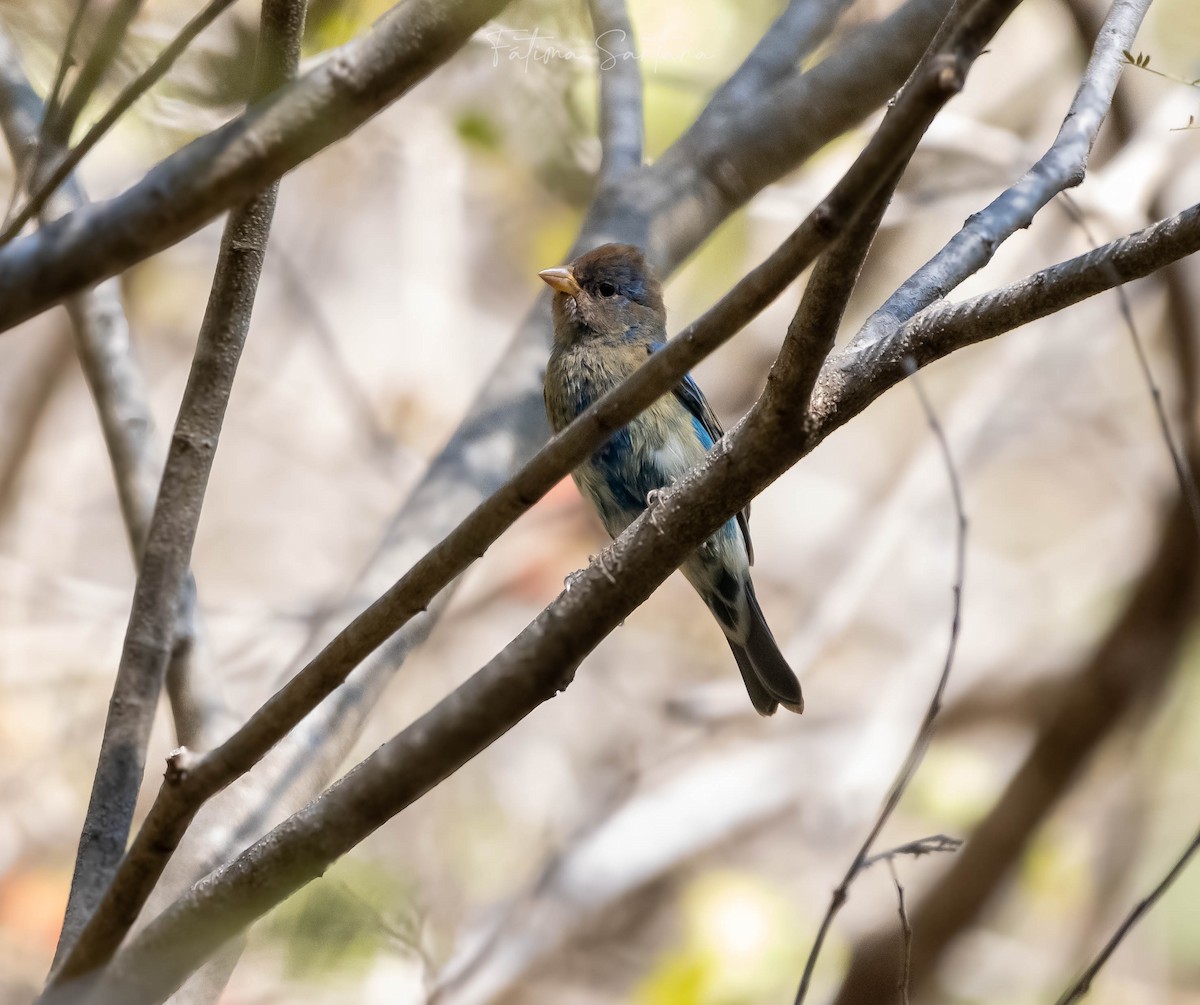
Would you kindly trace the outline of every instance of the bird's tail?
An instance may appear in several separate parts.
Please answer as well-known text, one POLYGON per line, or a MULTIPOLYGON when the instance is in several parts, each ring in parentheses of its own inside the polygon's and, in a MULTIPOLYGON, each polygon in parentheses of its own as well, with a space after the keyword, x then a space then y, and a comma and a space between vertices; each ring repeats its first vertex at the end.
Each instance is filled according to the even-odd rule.
POLYGON ((747 580, 746 585, 748 628, 744 644, 728 639, 754 709, 762 715, 772 715, 780 705, 796 713, 803 712, 804 704, 800 683, 779 649, 767 624, 754 592, 752 584, 747 580))

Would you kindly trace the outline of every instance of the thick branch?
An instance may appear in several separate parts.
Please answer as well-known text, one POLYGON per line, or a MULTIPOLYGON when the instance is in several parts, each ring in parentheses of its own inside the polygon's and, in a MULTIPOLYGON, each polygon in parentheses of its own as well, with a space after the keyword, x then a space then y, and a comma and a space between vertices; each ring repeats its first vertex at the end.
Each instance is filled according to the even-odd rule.
MULTIPOLYGON (((706 465, 664 496, 590 569, 494 660, 314 802, 200 885, 156 920, 114 962, 116 996, 158 994, 140 987, 136 974, 149 974, 152 961, 161 961, 172 975, 161 980, 177 981, 221 941, 326 868, 330 862, 463 764, 568 682, 581 659, 660 583, 693 547, 804 454, 905 375, 906 369, 867 359, 849 349, 829 361, 814 396, 814 413, 804 431, 779 421, 788 412, 784 390, 764 402, 720 445, 706 465), (655 531, 638 533, 650 521, 655 531)), ((1200 210, 1193 210, 1188 219, 1196 242, 1200 243, 1200 210)), ((1164 240, 1162 226, 1151 229, 1155 240, 1164 240)), ((914 352, 913 358, 925 363, 927 354, 914 352)))
MULTIPOLYGON (((340 634, 222 746, 197 763, 189 764, 175 786, 165 787, 133 845, 109 900, 97 914, 96 930, 105 932, 104 948, 72 972, 82 972, 106 958, 136 914, 200 803, 246 771, 349 675, 350 671, 426 605, 529 507, 616 430, 677 383, 699 358, 716 348, 779 295, 829 241, 859 215, 857 203, 873 196, 885 178, 894 184, 898 170, 941 105, 960 88, 974 53, 961 41, 928 66, 888 114, 870 143, 834 190, 779 249, 693 325, 652 358, 619 389, 589 409, 340 634)), ((986 21, 989 30, 962 33, 972 43, 996 30, 986 21)), ((805 372, 815 375, 822 356, 816 356, 805 372)))
POLYGON ((302 78, 223 127, 191 143, 150 170, 140 182, 116 198, 84 207, 51 225, 0 249, 0 331, 12 327, 71 293, 116 274, 187 236, 217 215, 246 200, 313 154, 353 131, 446 61, 485 21, 505 6, 505 0, 410 0, 395 7, 364 36, 346 44, 302 78))
MULTIPOLYGON (((373 758, 376 768, 361 767, 314 804, 327 806, 323 825, 310 818, 302 844, 315 840, 338 855, 507 729, 553 692, 586 654, 630 609, 646 597, 681 559, 721 522, 729 493, 739 492, 741 505, 799 456, 803 448, 795 446, 779 459, 775 449, 794 389, 774 386, 732 441, 715 455, 720 461, 682 484, 694 486, 687 505, 663 502, 652 514, 659 535, 624 534, 612 556, 619 567, 626 563, 647 563, 638 576, 629 568, 630 589, 621 589, 606 568, 587 572, 588 585, 562 598, 485 669, 373 758), (415 773, 399 786, 392 777, 385 798, 377 788, 379 771, 414 739, 424 748, 430 728, 438 733, 438 757, 426 750, 415 773), (708 496, 694 499, 696 480, 712 479, 708 496), (381 797, 389 804, 380 817, 368 808, 366 821, 360 816, 367 803, 378 806, 381 797), (568 627, 586 611, 590 622, 583 632, 568 627), (350 798, 361 812, 347 816, 344 798, 350 798), (503 688, 508 696, 497 702, 495 688, 503 688), (349 778, 369 787, 370 796, 349 778), (744 456, 732 444, 745 443, 744 456)), ((853 218, 860 203, 888 179, 939 108, 960 86, 973 57, 1001 23, 1011 5, 979 3, 948 42, 946 53, 933 59, 899 99, 860 158, 821 206, 777 253, 746 280, 753 296, 762 297, 772 274, 790 259, 805 261, 853 218)), ((260 872, 256 889, 238 906, 247 891, 206 918, 198 905, 185 936, 162 937, 163 924, 153 923, 125 954, 136 960, 139 952, 169 950, 163 971, 145 959, 117 970, 121 996, 159 995, 181 979, 226 937, 305 879, 323 854, 301 856, 298 847, 289 847, 285 859, 260 872)), ((685 334, 647 364, 642 373, 653 373, 655 360, 678 356, 693 341, 685 334)), ((590 418, 606 415, 604 401, 571 429, 586 427, 590 418)), ((199 764, 183 778, 199 778, 205 767, 199 764)), ((628 419, 600 428, 604 436, 628 419)), ((792 422, 793 444, 804 441, 792 422)), ((239 859, 254 858, 261 842, 239 859)), ((283 850, 277 838, 266 843, 272 849, 283 850)), ((685 367, 664 384, 674 386, 685 367)), ((555 443, 570 440, 570 428, 555 443)))
MULTIPOLYGON (((544 342, 549 325, 548 298, 542 298, 521 326, 480 397, 399 512, 346 609, 362 608, 393 582, 394 570, 414 564, 478 504, 502 486, 509 474, 545 440, 546 430, 539 375, 545 359, 544 342), (504 431, 497 431, 497 416, 504 416, 504 431)), ((191 829, 182 855, 176 855, 146 910, 168 905, 179 891, 228 860, 258 836, 268 815, 302 804, 322 789, 341 763, 380 690, 431 631, 453 592, 448 586, 356 670, 352 679, 288 735, 257 770, 205 805, 191 829)), ((725 216, 719 204, 697 198, 708 191, 709 182, 697 173, 652 175, 653 168, 638 171, 613 189, 600 192, 574 248, 578 253, 606 240, 626 240, 664 249, 656 264, 661 274, 669 273, 725 216), (701 218, 687 217, 690 244, 675 239, 672 232, 683 217, 659 208, 665 200, 693 199, 701 218)), ((902 84, 928 43, 948 0, 909 0, 906 17, 863 26, 855 42, 867 68, 834 58, 835 72, 818 72, 811 106, 795 109, 785 124, 794 153, 789 168, 857 120, 827 111, 846 108, 840 95, 876 88, 881 101, 902 84)), ((725 143, 731 161, 742 156, 736 137, 722 138, 719 131, 709 139, 710 148, 725 143)), ((323 639, 336 634, 341 622, 331 620, 315 634, 323 639)), ((780 123, 761 120, 760 129, 778 134, 780 123)))
MULTIPOLYGON (((126 636, 105 726, 92 794, 84 824, 60 948, 96 936, 94 923, 79 936, 102 898, 122 858, 144 769, 146 748, 161 686, 174 640, 175 625, 207 482, 232 384, 249 324, 275 201, 274 185, 231 214, 226 224, 212 289, 145 543, 126 636)), ((264 4, 253 94, 259 97, 276 89, 296 69, 304 20, 304 3, 297 0, 271 0, 264 4)), ((69 974, 72 961, 69 954, 62 969, 69 974)))

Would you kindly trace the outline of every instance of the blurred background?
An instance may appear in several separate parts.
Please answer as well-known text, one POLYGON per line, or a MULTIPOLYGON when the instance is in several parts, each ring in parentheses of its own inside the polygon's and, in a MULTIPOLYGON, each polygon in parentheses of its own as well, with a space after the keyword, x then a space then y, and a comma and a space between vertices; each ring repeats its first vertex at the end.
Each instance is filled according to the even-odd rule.
MULTIPOLYGON (((222 1002, 390 1002, 714 1005, 789 1001, 817 926, 915 732, 945 658, 952 607, 955 519, 945 468, 912 387, 900 386, 831 438, 754 502, 758 595, 782 647, 803 678, 808 712, 761 721, 750 708, 719 630, 682 578, 675 575, 586 661, 573 686, 256 926, 222 1002)), ((537 270, 561 263, 582 221, 597 163, 595 49, 582 5, 520 2, 409 96, 284 179, 255 317, 209 488, 192 565, 216 665, 244 716, 276 686, 316 624, 351 591, 397 509, 482 388, 540 287, 537 270)), ((1165 554, 1199 560, 1194 529, 1170 537, 1176 479, 1115 293, 937 363, 924 378, 953 453, 970 518, 960 646, 937 739, 879 848, 935 833, 970 837, 1029 758, 1065 691, 1124 622, 1131 600, 1165 554)), ((133 573, 104 445, 74 356, 65 312, 54 310, 0 337, 0 1001, 26 1002, 42 982, 53 951, 133 588, 133 573)), ((926 1000, 959 1003, 1048 1003, 1174 859, 1200 822, 1200 658, 1190 622, 1158 684, 1104 731, 1085 769, 1062 780, 988 906, 952 939, 926 1000)), ((1088 53, 1077 25, 1107 5, 1030 0, 1012 17, 922 146, 886 219, 843 327, 845 338, 974 212, 1018 178, 1055 137, 1088 53)), ((407 724, 504 646, 607 541, 568 480, 518 523, 467 575, 447 614, 379 700, 347 765, 407 724)), ((1119 86, 1124 118, 1104 127, 1088 179, 1072 198, 1101 243, 1196 201, 1200 179, 1200 89, 1130 68, 1119 86)), ((122 192, 159 159, 237 113, 248 89, 258 5, 238 3, 84 163, 83 180, 95 200, 122 192)), ((648 157, 667 149, 782 8, 769 0, 630 0, 645 83, 648 157)), ((123 276, 124 301, 160 427, 171 427, 205 303, 220 234, 218 222, 123 276)), ((824 150, 730 219, 666 285, 672 332, 696 316, 793 229, 860 149, 871 121, 824 150)), ((1200 869, 1191 870, 1126 942, 1090 995, 1098 1003, 1200 1003, 1200 869)), ((1161 276, 1128 288, 1135 322, 1180 441, 1192 380, 1178 310, 1197 307, 1197 263, 1183 263, 1173 301, 1161 276)), ((800 293, 798 286, 695 372, 728 427, 757 396, 800 293)), ((881 864, 860 877, 821 957, 813 1002, 835 993, 857 941, 898 923, 894 882, 881 864)), ((1090 248, 1089 236, 1057 200, 954 296, 985 290, 1090 248)), ((1184 78, 1200 76, 1200 10, 1189 0, 1158 0, 1137 41, 1156 69, 1184 78)), ((39 90, 46 91, 74 3, 3 0, 0 11, 39 90)), ((388 5, 380 0, 312 0, 305 51, 308 60, 366 30, 388 5)), ((136 21, 118 77, 143 67, 194 10, 188 2, 153 0, 136 21)), ((896 862, 911 905, 945 878, 951 855, 896 862)), ((174 736, 164 713, 151 750, 148 795, 174 736)), ((860 0, 838 30, 888 14, 892 0, 860 0)))

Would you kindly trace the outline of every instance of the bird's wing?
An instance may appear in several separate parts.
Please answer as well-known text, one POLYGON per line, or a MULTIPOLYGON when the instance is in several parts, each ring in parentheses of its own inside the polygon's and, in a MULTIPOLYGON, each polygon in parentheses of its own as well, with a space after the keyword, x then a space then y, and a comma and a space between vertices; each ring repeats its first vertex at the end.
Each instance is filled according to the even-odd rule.
MULTIPOLYGON (((707 433, 712 443, 716 443, 724 434, 720 423, 699 387, 689 373, 676 387, 673 393, 707 433)), ((736 517, 744 539, 750 564, 753 564, 753 547, 748 525, 751 506, 747 505, 736 517)), ((662 343, 655 343, 650 346, 651 353, 662 347, 662 343)))

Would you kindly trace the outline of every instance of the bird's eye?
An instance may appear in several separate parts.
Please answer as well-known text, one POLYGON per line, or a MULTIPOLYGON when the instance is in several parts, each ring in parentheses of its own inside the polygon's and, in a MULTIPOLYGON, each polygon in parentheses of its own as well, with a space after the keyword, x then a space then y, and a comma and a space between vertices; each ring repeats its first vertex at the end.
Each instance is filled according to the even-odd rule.
POLYGON ((606 298, 614 296, 617 291, 614 284, 607 282, 600 282, 597 288, 598 292, 601 296, 606 298))

